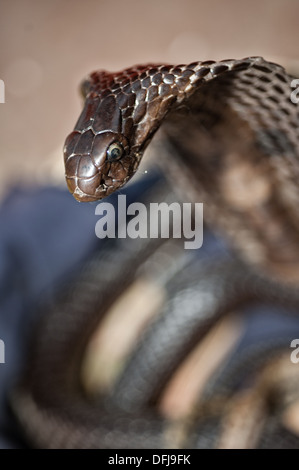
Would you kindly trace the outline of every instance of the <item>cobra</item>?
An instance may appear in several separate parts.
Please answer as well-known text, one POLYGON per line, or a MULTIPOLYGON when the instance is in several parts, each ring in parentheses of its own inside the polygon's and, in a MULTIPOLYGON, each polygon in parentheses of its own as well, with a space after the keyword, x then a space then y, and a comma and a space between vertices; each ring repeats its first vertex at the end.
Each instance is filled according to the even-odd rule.
MULTIPOLYGON (((82 85, 85 106, 73 132, 66 139, 64 151, 67 186, 76 199, 84 202, 100 200, 119 189, 132 178, 148 145, 159 129, 159 156, 173 189, 184 200, 204 202, 206 221, 226 236, 241 255, 245 263, 238 258, 222 257, 183 268, 180 262, 174 275, 170 260, 181 257, 181 251, 175 247, 168 259, 172 279, 168 286, 170 294, 159 317, 152 323, 108 396, 100 396, 96 404, 84 399, 78 381, 79 360, 95 326, 104 317, 116 298, 135 280, 139 267, 156 255, 154 266, 168 251, 151 239, 121 240, 93 259, 67 294, 50 312, 36 336, 29 369, 12 396, 12 406, 29 440, 39 447, 90 448, 144 447, 159 448, 174 445, 172 426, 152 408, 165 383, 196 341, 200 341, 224 313, 251 299, 267 299, 283 305, 298 305, 297 283, 299 278, 298 147, 299 117, 298 106, 290 100, 292 79, 282 67, 257 56, 240 60, 208 61, 175 66, 159 64, 136 66, 117 73, 98 71, 89 75, 82 85)), ((245 358, 236 357, 233 369, 216 379, 196 409, 191 421, 182 424, 180 446, 219 445, 219 427, 210 425, 225 415, 235 437, 240 435, 249 416, 242 404, 233 402, 231 408, 221 407, 231 400, 231 392, 241 370, 258 370, 257 393, 249 397, 251 421, 247 435, 242 435, 244 447, 253 446, 251 437, 256 434, 255 423, 268 413, 273 403, 284 404, 292 397, 298 397, 298 375, 274 362, 275 374, 265 361, 275 352, 289 346, 288 340, 281 336, 272 343, 263 342, 245 358)), ((277 422, 270 421, 269 426, 265 425, 261 447, 274 442, 280 446, 281 435, 298 448, 298 437, 286 435, 277 422)), ((167 200, 169 190, 154 187, 157 200, 167 200)))

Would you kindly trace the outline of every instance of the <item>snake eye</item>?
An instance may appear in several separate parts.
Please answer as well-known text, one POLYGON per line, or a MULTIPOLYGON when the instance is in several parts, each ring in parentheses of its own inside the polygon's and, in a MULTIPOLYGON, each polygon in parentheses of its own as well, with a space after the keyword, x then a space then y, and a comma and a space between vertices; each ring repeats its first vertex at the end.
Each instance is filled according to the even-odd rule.
POLYGON ((107 157, 108 161, 113 161, 118 160, 122 157, 124 153, 124 149, 122 145, 119 143, 113 143, 108 147, 107 152, 107 157))

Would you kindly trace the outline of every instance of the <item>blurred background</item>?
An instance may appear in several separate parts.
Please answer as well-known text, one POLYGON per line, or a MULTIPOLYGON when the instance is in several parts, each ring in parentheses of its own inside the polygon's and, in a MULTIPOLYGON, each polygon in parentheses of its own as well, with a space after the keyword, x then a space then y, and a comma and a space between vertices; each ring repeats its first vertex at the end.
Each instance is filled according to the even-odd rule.
POLYGON ((82 107, 77 87, 85 75, 96 69, 118 70, 134 64, 154 61, 177 64, 197 60, 239 58, 251 55, 261 55, 270 60, 293 66, 298 62, 298 26, 299 4, 297 0, 183 0, 125 0, 72 0, 0 0, 0 77, 5 83, 5 105, 0 104, 0 153, 1 157, 0 190, 2 194, 11 183, 27 183, 41 180, 46 182, 55 181, 63 184, 62 148, 66 136, 73 128, 82 107))
MULTIPOLYGON (((5 341, 5 367, 0 363, 0 448, 22 446, 6 406, 6 397, 23 365, 26 338, 34 312, 41 299, 51 298, 61 279, 65 279, 95 248, 94 219, 94 205, 80 205, 66 191, 62 150, 66 136, 71 132, 79 116, 82 105, 78 87, 85 75, 96 69, 118 70, 138 63, 157 62, 176 64, 209 59, 217 60, 259 55, 285 66, 299 78, 298 26, 299 4, 297 0, 135 0, 0 0, 0 78, 5 82, 5 103, 0 103, 0 199, 2 203, 0 210, 0 338, 5 341)), ((200 358, 195 367, 202 372, 202 383, 206 377, 205 368, 221 341, 217 360, 221 361, 225 348, 223 336, 227 335, 227 350, 238 341, 241 327, 234 317, 214 339, 213 345, 206 355, 199 354, 200 358)), ((180 385, 172 384, 164 408, 165 413, 184 407, 181 398, 186 392, 186 384, 194 375, 194 368, 181 373, 180 385)), ((269 331, 269 318, 273 328, 273 335, 282 330, 285 320, 272 307, 266 311, 267 323, 260 312, 251 315, 258 320, 250 334, 253 338, 258 330, 269 331)), ((286 330, 284 340, 286 344, 299 333, 299 323, 293 319, 286 330)), ((204 242, 211 247, 209 254, 214 251, 214 242, 204 242)), ((145 155, 144 166, 150 165, 150 159, 145 155)), ((198 390, 198 383, 195 388, 194 397, 198 390)))

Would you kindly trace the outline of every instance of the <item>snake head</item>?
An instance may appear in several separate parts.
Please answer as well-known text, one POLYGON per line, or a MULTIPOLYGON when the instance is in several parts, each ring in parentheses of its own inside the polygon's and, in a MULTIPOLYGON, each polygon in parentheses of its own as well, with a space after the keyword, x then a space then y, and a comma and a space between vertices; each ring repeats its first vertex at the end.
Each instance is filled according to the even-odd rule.
POLYGON ((86 202, 102 199, 118 189, 126 183, 135 172, 141 156, 137 151, 131 152, 131 136, 127 129, 122 129, 122 120, 121 110, 116 95, 107 93, 107 87, 99 86, 99 81, 90 79, 84 82, 82 89, 85 99, 84 108, 73 132, 67 137, 64 147, 64 154, 67 185, 70 191, 77 200, 86 202))
POLYGON ((98 200, 107 196, 125 184, 135 172, 135 167, 138 163, 139 159, 139 154, 131 155, 128 141, 124 135, 120 133, 111 131, 106 131, 95 134, 91 128, 83 132, 75 130, 67 137, 64 148, 66 175, 66 179, 69 190, 77 200, 86 202, 98 200))
POLYGON ((67 137, 64 148, 65 174, 69 190, 78 201, 95 201, 103 198, 122 187, 135 173, 145 149, 167 113, 178 96, 188 84, 188 79, 182 77, 182 71, 171 66, 151 65, 138 66, 113 74, 102 71, 93 72, 82 84, 81 91, 85 99, 84 108, 73 132, 67 137))

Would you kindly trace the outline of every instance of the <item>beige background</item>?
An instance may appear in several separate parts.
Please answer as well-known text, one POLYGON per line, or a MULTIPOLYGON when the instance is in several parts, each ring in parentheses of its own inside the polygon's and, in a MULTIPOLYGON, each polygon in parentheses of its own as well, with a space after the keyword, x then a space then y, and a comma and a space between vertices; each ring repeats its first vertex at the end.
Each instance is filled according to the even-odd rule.
POLYGON ((0 78, 4 80, 6 88, 6 104, 0 104, 0 152, 1 158, 0 181, 1 194, 7 190, 7 186, 12 183, 44 181, 63 183, 62 149, 65 137, 72 129, 79 114, 81 106, 77 85, 85 75, 94 69, 103 68, 114 70, 140 62, 159 61, 178 63, 209 59, 239 58, 250 55, 262 55, 266 58, 293 65, 299 57, 298 32, 299 2, 295 0, 147 0, 0 0, 0 78))

